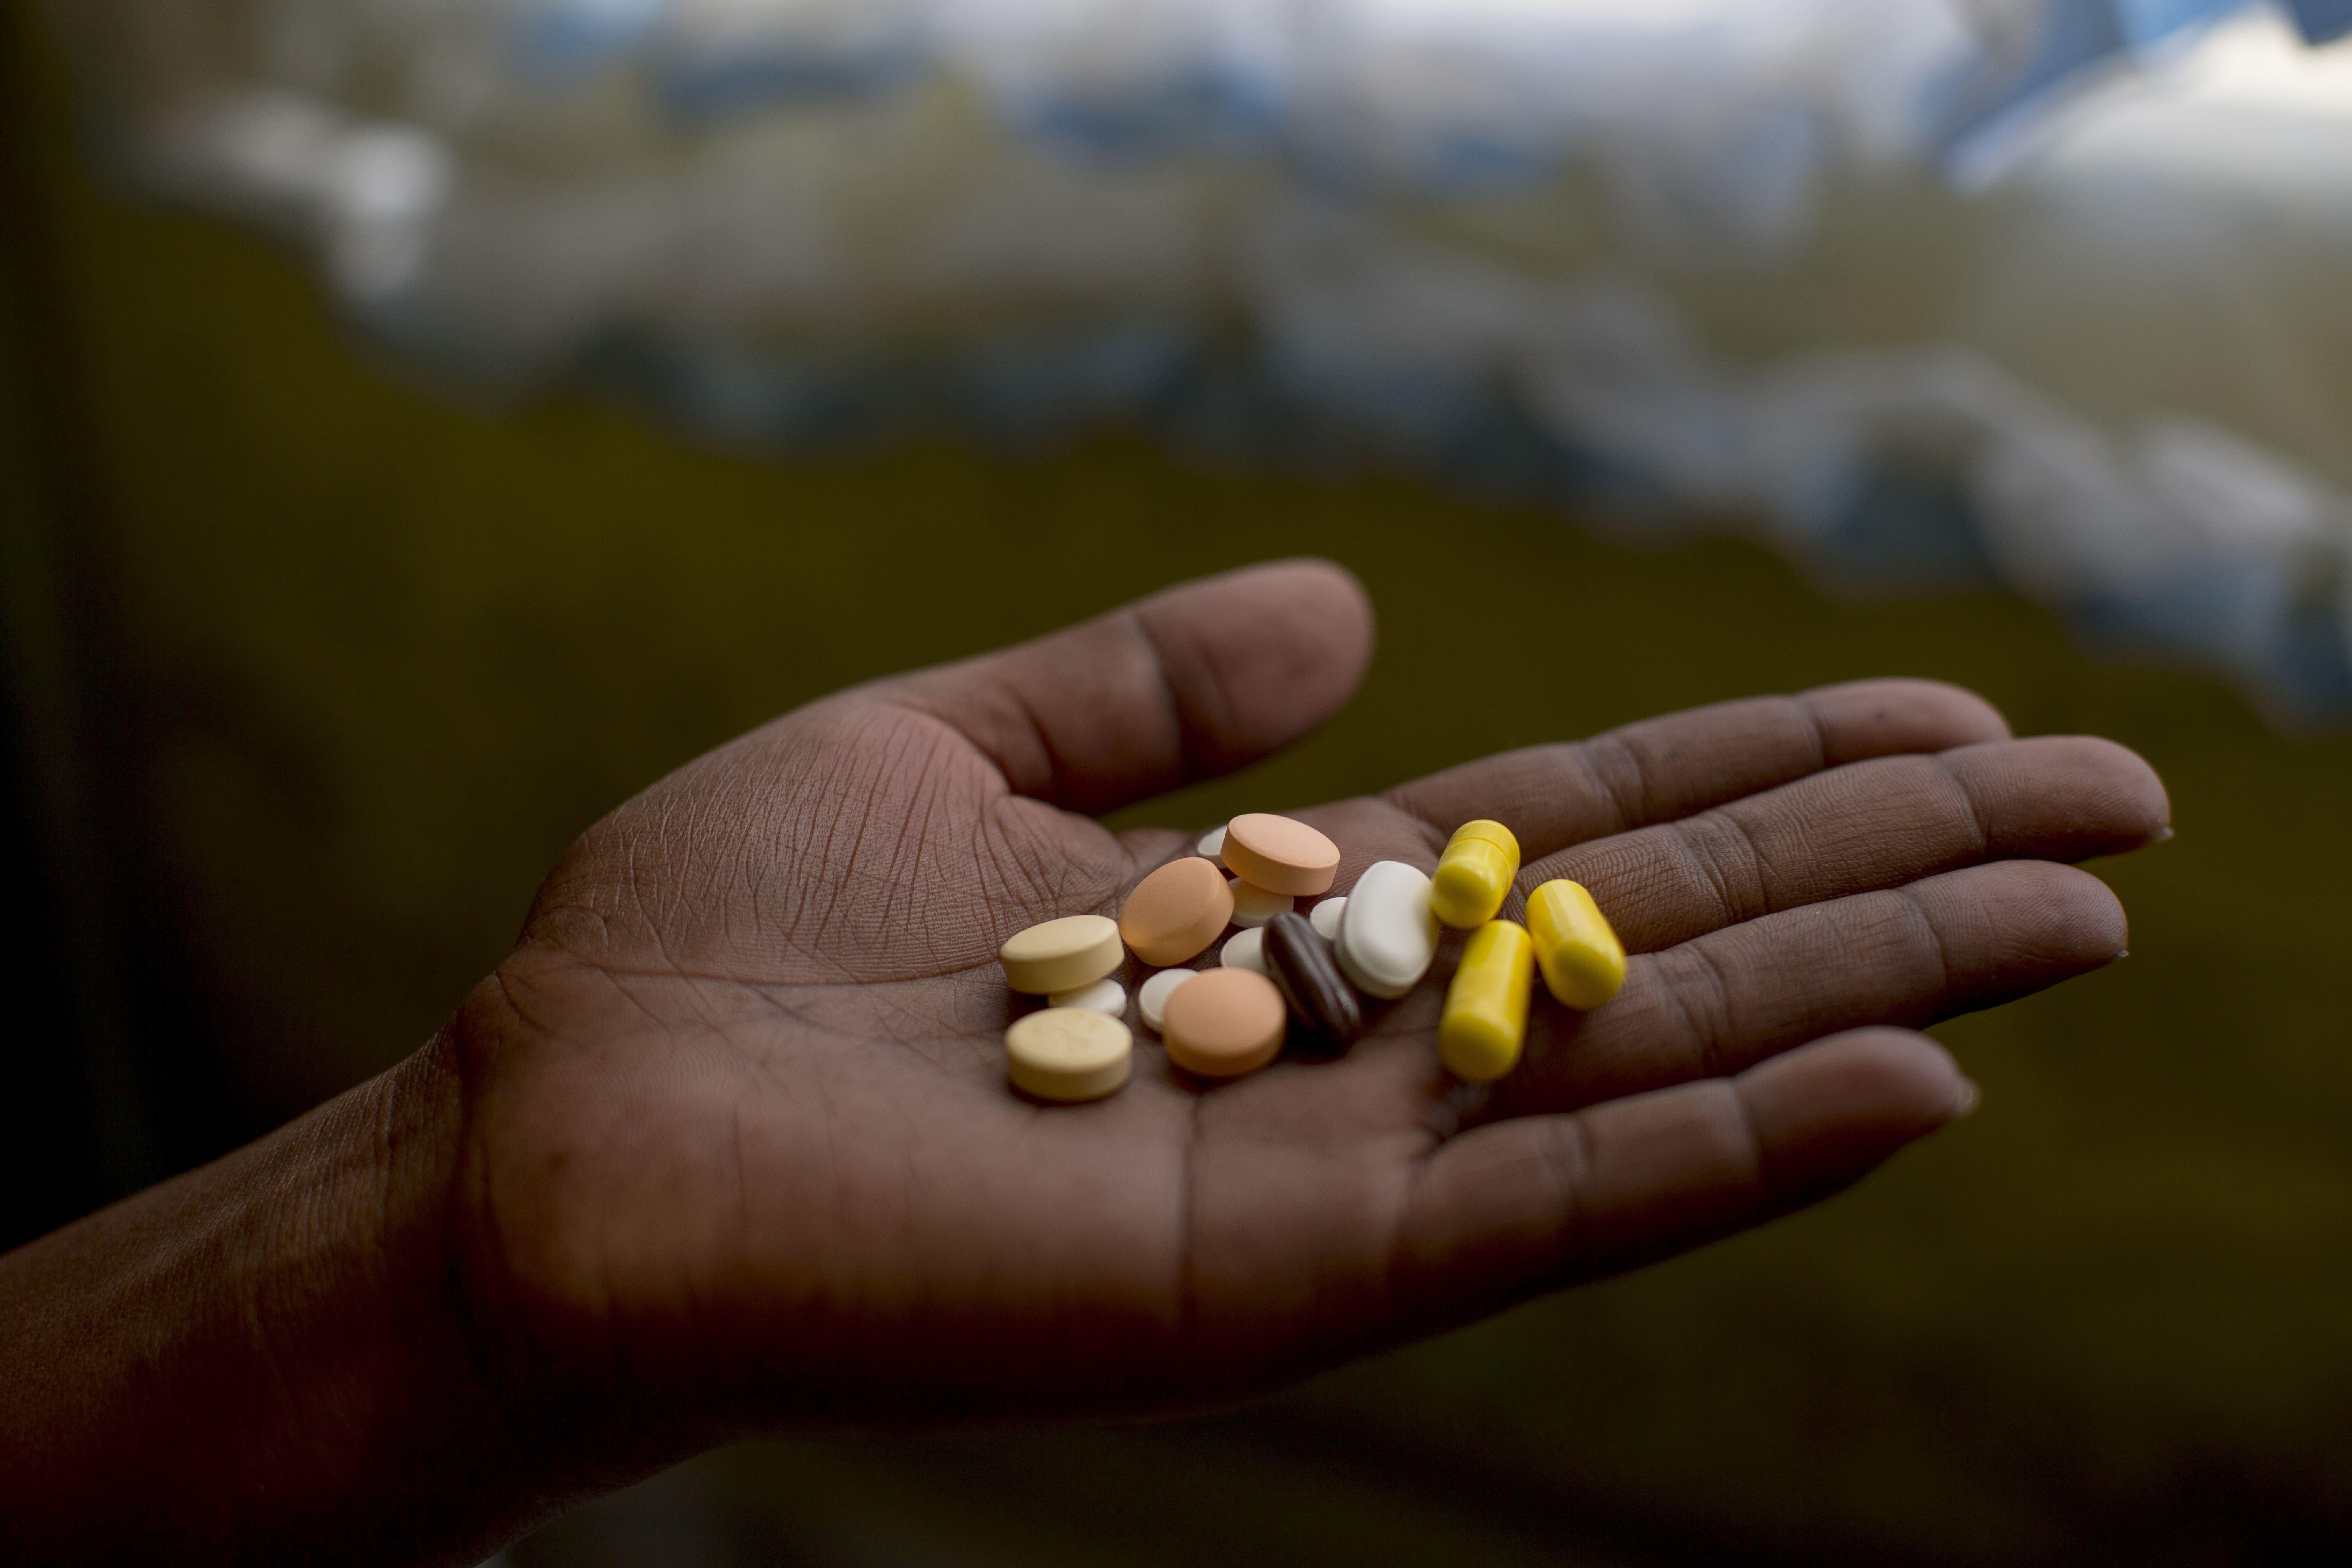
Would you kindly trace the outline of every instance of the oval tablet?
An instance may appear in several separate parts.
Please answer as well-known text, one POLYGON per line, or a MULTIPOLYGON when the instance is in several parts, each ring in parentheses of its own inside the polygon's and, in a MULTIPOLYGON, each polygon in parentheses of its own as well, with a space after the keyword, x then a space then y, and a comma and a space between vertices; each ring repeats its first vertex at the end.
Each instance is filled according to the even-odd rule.
POLYGON ((1272 814, 1254 813, 1235 816, 1229 824, 1221 854, 1225 866, 1245 881, 1276 893, 1296 896, 1321 894, 1330 888, 1339 861, 1339 848, 1328 837, 1303 822, 1272 814))
POLYGON ((1261 926, 1242 930, 1225 943, 1220 952, 1218 962, 1222 966, 1238 968, 1263 974, 1267 973, 1263 947, 1265 930, 1261 926))
POLYGON ((1060 1102, 1076 1102, 1102 1099, 1125 1085, 1131 1068, 1132 1037, 1125 1023, 1102 1013, 1066 1006, 1036 1012, 1013 1022, 1005 1034, 1008 1081, 1016 1089, 1038 1099, 1060 1102))
POLYGON ((1315 932, 1307 918, 1293 913, 1279 916, 1264 929, 1263 952, 1266 970, 1303 1026, 1302 1037, 1320 1054, 1332 1055, 1344 1051, 1363 1034, 1363 1021, 1356 993, 1339 967, 1328 942, 1315 932))
POLYGON ((1196 977, 1196 971, 1179 968, 1164 970, 1148 978, 1139 989, 1139 1009, 1144 1025, 1157 1034, 1163 1029, 1164 1009, 1167 999, 1178 987, 1196 977))
POLYGON ((1439 937, 1438 921, 1432 907, 1432 879, 1417 868, 1398 861, 1380 861, 1368 868, 1349 894, 1335 947, 1341 969, 1359 988, 1378 998, 1395 999, 1410 992, 1434 960, 1439 937))
POLYGON ((1328 941, 1336 942, 1339 925, 1347 902, 1346 897, 1325 899, 1312 907, 1307 916, 1315 931, 1328 941))
POLYGON ((1273 983, 1263 975, 1235 967, 1202 972, 1168 998, 1163 1013, 1163 1036, 1171 1063, 1205 1078, 1233 1078, 1254 1071, 1270 1063, 1282 1048, 1287 1024, 1287 1007, 1273 983))
POLYGON ((1196 854, 1223 867, 1222 853, 1226 836, 1226 828, 1220 826, 1203 835, 1196 845, 1196 854))
POLYGON ((1188 858, 1165 864, 1146 877, 1129 896, 1118 921, 1118 934, 1144 963, 1160 968, 1185 963, 1205 951, 1231 921, 1235 899, 1224 875, 1208 859, 1188 858))
POLYGON ((1016 992, 1042 995, 1081 987, 1115 972, 1125 959, 1118 925, 1103 915, 1080 915, 1054 920, 1027 928, 1003 942, 999 955, 1008 986, 1016 992))
POLYGON ((1234 899, 1232 923, 1245 928, 1262 927, 1278 914, 1290 911, 1296 900, 1289 895, 1274 892, 1235 878, 1228 884, 1234 899))
POLYGON ((1127 995, 1125 986, 1116 977, 1108 977, 1081 987, 1050 994, 1047 998, 1048 1005, 1055 1008, 1076 1007, 1102 1013, 1116 1017, 1124 1017, 1127 995))

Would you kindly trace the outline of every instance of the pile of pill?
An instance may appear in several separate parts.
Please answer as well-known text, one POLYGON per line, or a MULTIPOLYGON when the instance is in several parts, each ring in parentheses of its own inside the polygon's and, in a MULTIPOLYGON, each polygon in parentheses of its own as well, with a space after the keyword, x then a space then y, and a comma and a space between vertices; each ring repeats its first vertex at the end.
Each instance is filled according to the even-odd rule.
POLYGON ((1341 853, 1326 835, 1294 818, 1253 812, 1202 837, 1195 854, 1160 866, 1134 888, 1116 921, 1100 915, 1070 916, 1026 928, 1004 942, 998 956, 1010 989, 1047 1000, 1006 1030, 1008 1081, 1031 1099, 1064 1103, 1103 1099, 1125 1086, 1132 1067, 1127 988, 1118 977, 1129 953, 1152 971, 1135 996, 1142 1024, 1160 1037, 1171 1065, 1201 1079, 1231 1079, 1265 1068, 1286 1050, 1324 1058, 1344 1053, 1367 1029, 1366 1002, 1404 997, 1435 962, 1443 925, 1470 932, 1448 989, 1438 1030, 1442 1062, 1466 1082, 1490 1083, 1516 1067, 1524 1043, 1535 973, 1561 1005, 1590 1010, 1612 999, 1625 978, 1624 949, 1588 889, 1566 879, 1544 882, 1528 897, 1526 926, 1497 917, 1520 869, 1519 844, 1502 823, 1475 820, 1454 832, 1433 876, 1398 860, 1372 863, 1344 896, 1329 897, 1341 853), (1211 968, 1186 967, 1215 948, 1211 968))

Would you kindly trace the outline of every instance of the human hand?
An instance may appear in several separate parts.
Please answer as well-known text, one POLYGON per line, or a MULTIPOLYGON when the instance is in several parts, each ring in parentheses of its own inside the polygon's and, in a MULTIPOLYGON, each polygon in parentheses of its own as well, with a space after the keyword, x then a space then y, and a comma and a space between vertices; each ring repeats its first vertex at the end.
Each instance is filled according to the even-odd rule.
POLYGON ((1338 891, 1381 858, 1428 866, 1460 820, 1499 817, 1526 847, 1520 890, 1559 875, 1588 884, 1635 956, 1620 998, 1581 1016, 1537 995, 1524 1065, 1488 1092, 1454 1084, 1437 1066, 1433 1026, 1458 941, 1343 1060, 1292 1063, 1212 1089, 1177 1081, 1146 1038, 1129 1088, 1102 1104, 1041 1110, 1006 1092, 1001 1034, 1016 1013, 993 957, 1007 934, 1051 916, 1118 911, 1127 889, 1192 840, 1164 829, 1112 834, 1092 816, 1244 764, 1309 731, 1344 703, 1369 658, 1370 617, 1353 582, 1330 567, 1293 563, 1193 584, 1035 644, 844 692, 774 721, 662 780, 587 833, 547 881, 517 952, 469 999, 442 1041, 461 1071, 465 1133, 450 1222, 457 1286, 492 1382, 561 1412, 582 1447, 663 1458, 759 1427, 1152 1411, 1224 1400, 1750 1226, 1840 1188, 1971 1104, 1974 1092, 1937 1045, 1906 1029, 2033 991, 2116 957, 2126 923, 2105 886, 2064 863, 2159 837, 2168 809, 2156 775, 2128 751, 2088 738, 2016 741, 1981 700, 1935 683, 1881 680, 1689 711, 1587 741, 1493 756, 1376 795, 1299 811, 1343 848, 1338 891))

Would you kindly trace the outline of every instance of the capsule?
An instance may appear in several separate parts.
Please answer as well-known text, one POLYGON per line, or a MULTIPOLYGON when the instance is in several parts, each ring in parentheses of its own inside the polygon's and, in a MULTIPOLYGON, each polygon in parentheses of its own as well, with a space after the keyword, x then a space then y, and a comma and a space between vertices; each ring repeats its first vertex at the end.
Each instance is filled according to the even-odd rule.
POLYGON ((1335 1055, 1346 1051, 1364 1032, 1360 1005, 1325 939, 1316 931, 1307 917, 1292 912, 1276 916, 1263 931, 1262 951, 1266 969, 1303 1027, 1297 1033, 1299 1044, 1316 1055, 1335 1055))
POLYGON ((1475 930, 1496 916, 1520 867, 1520 849, 1515 836, 1499 822, 1482 819, 1466 823, 1455 830, 1444 851, 1433 879, 1433 906, 1441 921, 1458 929, 1475 930))
POLYGON ((1439 1026, 1439 1045, 1443 1064, 1458 1078, 1473 1083, 1491 1082, 1510 1071, 1521 1055, 1529 1005, 1534 964, 1531 939, 1527 929, 1507 921, 1492 921, 1472 932, 1448 991, 1439 1026))
POLYGON ((1550 994, 1564 1005, 1587 1010, 1601 1006, 1615 996, 1625 979, 1626 964, 1622 944, 1587 889, 1573 880, 1557 879, 1543 883, 1528 899, 1528 918, 1537 959, 1550 994))

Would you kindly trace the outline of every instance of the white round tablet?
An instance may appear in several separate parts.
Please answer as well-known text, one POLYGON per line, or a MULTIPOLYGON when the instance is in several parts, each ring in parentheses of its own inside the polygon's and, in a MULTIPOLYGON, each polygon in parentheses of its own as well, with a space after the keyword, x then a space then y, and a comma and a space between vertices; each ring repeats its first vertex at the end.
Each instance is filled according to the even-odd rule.
POLYGON ((1255 927, 1241 931, 1225 943, 1220 953, 1220 963, 1223 966, 1248 970, 1265 976, 1267 973, 1263 952, 1264 929, 1255 927))
POLYGON ((1086 985, 1050 994, 1047 999, 1049 1006, 1083 1008, 1118 1017, 1124 1016, 1127 996, 1125 987, 1118 979, 1107 977, 1086 985))
POLYGON ((1276 893, 1235 878, 1228 879, 1235 899, 1232 923, 1245 929, 1262 927, 1282 913, 1288 912, 1294 908, 1295 900, 1290 895, 1276 893))
POLYGON ((1195 977, 1197 972, 1188 968, 1171 968, 1158 972, 1144 981, 1139 991, 1139 1004, 1142 1023, 1156 1034, 1162 1029, 1166 1000, 1181 985, 1195 977))
POLYGON ((1223 867, 1222 853, 1227 829, 1222 826, 1203 835, 1196 844, 1196 854, 1223 867))
POLYGON ((1309 912, 1308 917, 1314 930, 1328 941, 1336 942, 1347 901, 1345 897, 1328 898, 1315 905, 1309 912))

